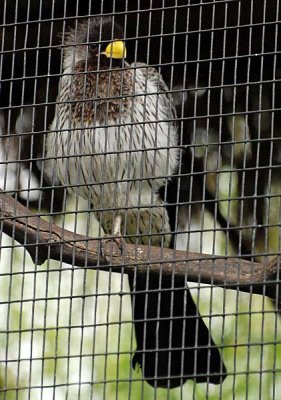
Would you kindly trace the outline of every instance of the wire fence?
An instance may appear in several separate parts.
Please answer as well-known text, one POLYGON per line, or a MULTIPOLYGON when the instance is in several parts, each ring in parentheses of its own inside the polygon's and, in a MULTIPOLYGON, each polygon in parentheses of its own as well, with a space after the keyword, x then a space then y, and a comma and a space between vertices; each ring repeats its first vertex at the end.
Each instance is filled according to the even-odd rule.
POLYGON ((69 0, 35 1, 4 0, 1 5, 0 100, 0 200, 1 222, 0 295, 0 399, 246 399, 279 399, 281 376, 279 303, 280 201, 281 120, 280 9, 279 0, 147 0, 89 1, 69 0))

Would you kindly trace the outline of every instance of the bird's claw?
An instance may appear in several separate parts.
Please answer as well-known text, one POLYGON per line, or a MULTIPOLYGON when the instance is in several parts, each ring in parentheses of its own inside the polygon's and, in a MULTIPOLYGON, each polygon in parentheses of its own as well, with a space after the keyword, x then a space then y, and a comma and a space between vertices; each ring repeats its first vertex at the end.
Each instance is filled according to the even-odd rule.
POLYGON ((109 242, 111 245, 113 241, 117 246, 120 251, 121 255, 123 255, 124 250, 124 246, 125 242, 123 237, 119 237, 107 235, 105 235, 100 241, 100 252, 103 257, 105 257, 106 256, 105 251, 106 244, 109 242))

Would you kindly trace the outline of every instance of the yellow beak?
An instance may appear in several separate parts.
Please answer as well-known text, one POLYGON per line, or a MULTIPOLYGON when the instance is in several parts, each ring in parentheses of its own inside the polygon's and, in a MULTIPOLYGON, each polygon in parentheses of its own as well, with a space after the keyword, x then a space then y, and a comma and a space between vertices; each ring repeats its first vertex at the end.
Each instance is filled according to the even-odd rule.
POLYGON ((127 52, 126 47, 124 42, 120 40, 117 40, 110 43, 109 43, 104 52, 101 52, 102 55, 103 53, 106 57, 110 58, 119 59, 126 58, 127 54, 127 52))

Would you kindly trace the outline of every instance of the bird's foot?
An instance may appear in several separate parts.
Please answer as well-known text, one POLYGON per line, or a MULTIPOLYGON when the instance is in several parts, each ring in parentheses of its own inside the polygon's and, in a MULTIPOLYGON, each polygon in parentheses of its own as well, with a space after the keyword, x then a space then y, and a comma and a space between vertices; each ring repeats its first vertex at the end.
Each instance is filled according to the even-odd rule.
POLYGON ((100 251, 102 256, 105 257, 105 248, 107 243, 109 242, 111 247, 110 248, 110 254, 114 254, 113 253, 114 250, 112 246, 114 242, 115 243, 120 251, 121 255, 123 255, 125 241, 121 234, 122 215, 118 213, 114 216, 114 218, 112 226, 112 234, 110 235, 105 235, 101 240, 100 247, 100 251))
POLYGON ((119 236, 105 235, 100 241, 100 252, 103 257, 107 256, 106 255, 106 250, 107 244, 110 244, 111 248, 110 250, 111 254, 114 249, 113 249, 112 245, 114 242, 117 246, 122 256, 124 251, 124 246, 125 242, 124 238, 119 236))

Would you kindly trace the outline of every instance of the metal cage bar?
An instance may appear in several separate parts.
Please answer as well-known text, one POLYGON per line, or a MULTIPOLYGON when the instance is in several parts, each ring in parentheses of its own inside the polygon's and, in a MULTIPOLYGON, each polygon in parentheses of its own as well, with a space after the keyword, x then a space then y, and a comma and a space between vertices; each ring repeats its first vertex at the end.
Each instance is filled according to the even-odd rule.
POLYGON ((279 275, 278 260, 273 282, 268 290, 270 261, 280 254, 280 109, 280 0, 151 0, 89 1, 70 0, 34 1, 4 0, 1 9, 0 92, 0 196, 1 204, 0 315, 0 397, 4 399, 132 399, 233 399, 238 398, 277 399, 280 376, 279 275), (191 251, 198 263, 198 282, 177 263, 189 263, 191 251), (216 258, 225 260, 225 284, 216 285, 216 258), (92 237, 100 244, 96 266, 89 265, 92 237), (204 265, 207 253, 214 275, 205 286, 204 265), (228 280, 232 260, 243 285, 228 280), (54 235, 59 235, 61 251, 54 261, 52 249, 54 235), (259 263, 264 266, 264 280, 256 285, 255 275, 259 263), (248 293, 242 293, 245 279, 243 262, 248 262, 248 293), (122 263, 105 264, 108 254, 122 263), (275 306, 267 297, 274 292, 275 306), (70 246, 69 254, 65 255, 65 244, 70 246))

